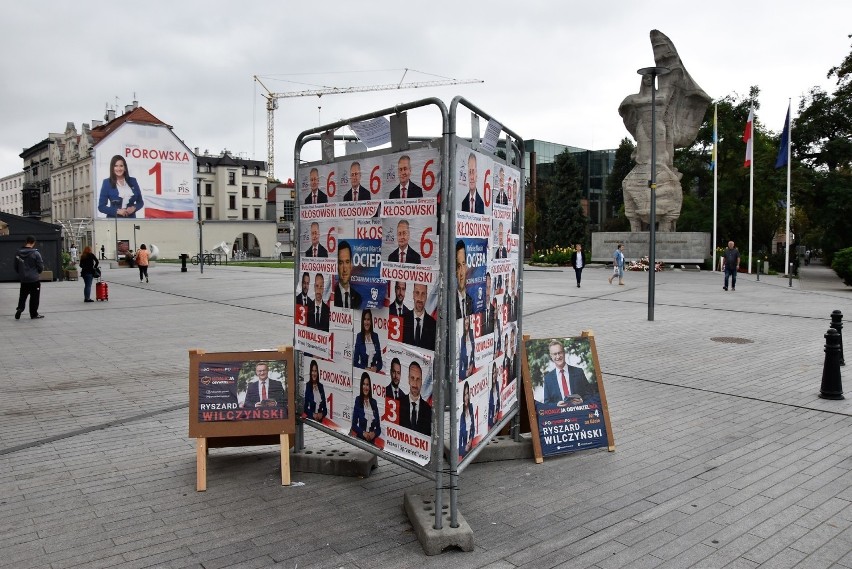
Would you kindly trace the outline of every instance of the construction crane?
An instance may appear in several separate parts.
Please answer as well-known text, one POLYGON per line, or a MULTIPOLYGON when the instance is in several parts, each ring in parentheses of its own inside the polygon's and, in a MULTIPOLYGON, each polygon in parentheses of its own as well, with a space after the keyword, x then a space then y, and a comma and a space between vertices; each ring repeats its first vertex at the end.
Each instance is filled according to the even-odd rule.
POLYGON ((409 69, 405 67, 402 79, 396 84, 343 87, 327 87, 300 91, 282 92, 273 92, 265 86, 258 76, 254 75, 254 80, 263 87, 267 94, 263 95, 266 100, 267 116, 267 138, 268 150, 267 171, 269 180, 274 179, 274 113, 278 106, 278 99, 300 97, 358 93, 375 91, 408 89, 428 87, 480 83, 484 83, 484 80, 472 79, 466 80, 446 79, 420 82, 402 83, 409 69))

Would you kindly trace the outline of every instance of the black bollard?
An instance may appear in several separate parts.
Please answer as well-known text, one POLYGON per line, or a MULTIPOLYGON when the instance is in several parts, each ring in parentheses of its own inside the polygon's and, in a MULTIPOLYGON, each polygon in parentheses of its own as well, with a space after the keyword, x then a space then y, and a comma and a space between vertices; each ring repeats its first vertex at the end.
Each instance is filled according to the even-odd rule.
POLYGON ((184 253, 184 254, 179 255, 179 256, 181 263, 181 272, 187 272, 187 266, 186 264, 189 257, 189 255, 184 253))
POLYGON ((840 353, 840 365, 845 367, 845 361, 843 349, 842 332, 843 325, 842 324, 842 318, 843 316, 840 310, 834 310, 831 314, 831 322, 830 327, 838 332, 839 337, 840 353))
POLYGON ((761 261, 759 260, 757 260, 757 280, 759 283, 760 279, 760 273, 761 261))
POLYGON ((788 287, 792 287, 793 269, 793 264, 791 261, 789 264, 788 278, 789 277, 788 287))
POLYGON ((837 331, 830 327, 824 336, 826 341, 825 346, 825 357, 821 388, 819 397, 825 399, 839 400, 844 399, 842 388, 839 357, 840 357, 839 335, 837 331))

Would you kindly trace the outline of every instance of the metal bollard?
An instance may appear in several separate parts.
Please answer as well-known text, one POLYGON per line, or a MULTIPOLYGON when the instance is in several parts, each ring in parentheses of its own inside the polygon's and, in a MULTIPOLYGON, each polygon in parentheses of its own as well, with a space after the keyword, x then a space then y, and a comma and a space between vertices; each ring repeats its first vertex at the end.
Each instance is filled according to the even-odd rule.
POLYGON ((843 349, 842 332, 843 325, 842 324, 842 318, 843 316, 840 310, 834 310, 831 314, 831 322, 830 327, 838 332, 839 337, 840 353, 840 365, 845 367, 845 361, 843 349))
POLYGON ((789 264, 789 268, 788 272, 789 280, 788 287, 792 287, 793 268, 793 264, 791 261, 789 264))
POLYGON ((757 279, 756 279, 759 283, 760 279, 760 273, 761 261, 759 260, 757 260, 757 279))
POLYGON ((840 341, 838 332, 831 327, 824 336, 826 341, 825 346, 825 357, 821 388, 819 397, 825 399, 839 400, 844 399, 842 388, 840 369, 840 341))

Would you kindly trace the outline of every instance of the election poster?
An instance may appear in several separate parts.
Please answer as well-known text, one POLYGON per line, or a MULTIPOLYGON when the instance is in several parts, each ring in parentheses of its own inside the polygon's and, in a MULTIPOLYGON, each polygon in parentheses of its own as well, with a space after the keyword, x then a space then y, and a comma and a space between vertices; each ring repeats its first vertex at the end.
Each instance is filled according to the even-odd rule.
POLYGON ((169 126, 125 122, 95 145, 92 187, 96 189, 94 218, 133 219, 195 219, 196 213, 195 182, 195 156, 183 142, 175 136, 169 126))
POLYGON ((300 416, 306 423, 316 422, 346 438, 358 439, 380 451, 424 465, 432 459, 432 405, 434 355, 438 334, 440 243, 438 238, 440 166, 439 150, 420 147, 409 151, 303 166, 297 174, 299 189, 299 270, 294 313, 296 349, 302 354, 299 376, 300 416))
POLYGON ((524 365, 524 386, 527 396, 527 403, 532 413, 530 422, 537 456, 546 457, 605 446, 614 451, 614 444, 605 393, 595 346, 593 334, 585 333, 579 337, 540 339, 526 339, 524 343, 525 356, 524 365))
POLYGON ((280 351, 208 353, 198 350, 190 351, 189 408, 189 437, 245 436, 250 435, 270 435, 295 432, 294 392, 295 380, 292 349, 288 348, 280 351))

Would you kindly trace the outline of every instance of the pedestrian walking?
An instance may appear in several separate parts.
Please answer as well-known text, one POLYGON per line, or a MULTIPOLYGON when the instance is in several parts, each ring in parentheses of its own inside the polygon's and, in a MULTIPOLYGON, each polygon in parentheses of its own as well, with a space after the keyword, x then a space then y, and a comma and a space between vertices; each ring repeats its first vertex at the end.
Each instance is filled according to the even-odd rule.
POLYGON ((69 252, 72 264, 77 264, 78 260, 78 251, 76 245, 72 244, 69 250, 69 252))
POLYGON ((731 280, 731 290, 735 291, 738 267, 740 262, 740 254, 733 241, 729 241, 728 246, 723 255, 725 272, 723 290, 728 291, 729 276, 731 280))
POLYGON ((577 288, 581 288, 581 281, 582 271, 585 265, 585 259, 581 244, 577 243, 574 251, 571 256, 571 263, 575 271, 577 288))
POLYGON ((136 253, 136 263, 139 269, 140 283, 143 281, 143 276, 145 282, 148 283, 149 253, 144 242, 136 253))
POLYGON ((84 281, 84 302, 94 302, 91 296, 92 283, 94 279, 100 276, 99 262, 96 256, 92 251, 91 247, 86 246, 83 251, 80 260, 81 275, 84 281))
POLYGON ((27 299, 29 296, 29 311, 31 319, 39 319, 45 317, 38 313, 40 299, 40 275, 44 269, 44 264, 41 254, 35 247, 36 239, 31 236, 27 236, 25 246, 16 253, 14 264, 16 272, 19 276, 20 284, 19 302, 15 314, 15 320, 19 319, 26 306, 27 299))
POLYGON ((618 285, 624 285, 623 276, 624 278, 624 252, 623 254, 624 244, 619 243, 613 254, 614 264, 613 269, 613 273, 608 280, 611 285, 614 278, 618 277, 618 285))
POLYGON ((105 246, 102 244, 100 248, 100 256, 101 260, 105 260, 105 246))

